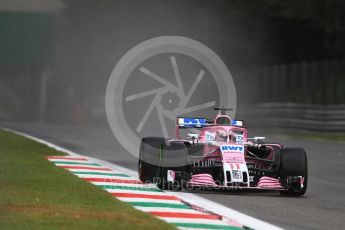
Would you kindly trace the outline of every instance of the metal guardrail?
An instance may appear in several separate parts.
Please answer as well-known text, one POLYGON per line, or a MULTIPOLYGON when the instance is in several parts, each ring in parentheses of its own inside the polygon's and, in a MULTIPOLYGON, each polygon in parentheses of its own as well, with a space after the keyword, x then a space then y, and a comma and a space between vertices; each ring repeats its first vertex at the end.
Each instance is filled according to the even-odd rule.
POLYGON ((263 103, 252 106, 243 107, 238 116, 246 120, 246 125, 253 127, 267 127, 291 129, 318 132, 330 132, 345 133, 345 105, 314 105, 306 104, 284 103, 263 103))

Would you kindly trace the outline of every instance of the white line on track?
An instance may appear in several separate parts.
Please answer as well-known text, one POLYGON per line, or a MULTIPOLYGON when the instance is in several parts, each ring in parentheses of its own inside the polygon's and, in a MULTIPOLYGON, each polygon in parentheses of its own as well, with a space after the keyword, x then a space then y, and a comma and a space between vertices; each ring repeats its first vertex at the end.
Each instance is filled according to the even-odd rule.
POLYGON ((113 182, 115 183, 107 182, 89 182, 95 185, 109 186, 111 189, 111 186, 124 186, 128 187, 145 188, 155 188, 157 187, 147 184, 139 184, 129 183, 125 183, 113 182))
POLYGON ((126 202, 141 202, 156 203, 160 203, 177 204, 184 204, 181 201, 177 200, 167 200, 163 198, 161 199, 142 198, 134 197, 120 197, 116 196, 117 199, 126 202))
MULTIPOLYGON (((281 230, 282 228, 276 226, 247 215, 235 210, 212 201, 206 199, 194 194, 182 192, 177 192, 165 191, 167 194, 175 196, 193 205, 195 205, 210 211, 221 216, 228 219, 235 220, 251 228, 258 230, 281 230)), ((25 137, 45 145, 49 147, 58 151, 63 152, 69 155, 79 157, 86 157, 81 155, 69 150, 44 140, 35 137, 27 134, 10 129, 6 128, 2 128, 2 129, 25 137)), ((137 179, 138 179, 137 172, 115 164, 106 161, 91 157, 87 157, 93 161, 114 170, 115 171, 127 174, 137 179)), ((158 202, 158 200, 140 198, 144 201, 154 202, 158 202)), ((119 199, 127 202, 131 201, 130 198, 121 198, 119 199)), ((169 201, 172 203, 178 203, 178 201, 169 201)), ((138 198, 135 199, 138 201, 138 198)))
POLYGON ((104 189, 110 193, 121 193, 136 194, 140 194, 157 195, 164 194, 163 192, 155 191, 143 191, 139 190, 119 189, 104 189))
POLYGON ((190 218, 186 218, 180 219, 182 218, 164 217, 156 217, 164 220, 169 223, 194 223, 205 224, 222 225, 224 226, 228 225, 224 222, 220 220, 204 219, 198 218, 200 219, 190 218))
MULTIPOLYGON (((105 168, 103 166, 88 164, 73 164, 57 163, 55 161, 55 165, 59 167, 83 167, 87 167, 91 169, 101 169, 105 168)), ((65 168, 67 169, 69 168, 65 168)))
POLYGON ((59 163, 78 163, 83 164, 88 163, 87 161, 83 160, 72 160, 68 159, 64 160, 58 159, 49 159, 48 157, 48 160, 56 164, 59 163))
POLYGON ((73 173, 83 172, 87 172, 102 173, 115 173, 112 171, 106 170, 102 170, 96 169, 98 170, 92 169, 72 169, 68 168, 70 169, 65 169, 73 173))
POLYGON ((126 180, 130 180, 132 179, 127 177, 115 176, 101 175, 85 174, 81 174, 73 173, 77 176, 81 178, 86 178, 84 179, 91 178, 101 178, 108 179, 105 181, 108 181, 112 179, 124 180, 128 179, 126 180))
POLYGON ((193 209, 181 209, 177 208, 161 207, 145 207, 135 206, 135 208, 145 212, 167 212, 180 213, 197 214, 201 214, 201 212, 193 209))

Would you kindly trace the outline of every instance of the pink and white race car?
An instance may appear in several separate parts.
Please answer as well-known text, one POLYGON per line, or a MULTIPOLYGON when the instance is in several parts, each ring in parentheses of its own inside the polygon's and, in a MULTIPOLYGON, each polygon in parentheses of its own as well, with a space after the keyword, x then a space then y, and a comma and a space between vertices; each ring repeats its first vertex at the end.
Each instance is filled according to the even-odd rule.
POLYGON ((265 142, 265 137, 247 138, 247 130, 242 121, 232 119, 226 115, 227 108, 214 108, 220 112, 213 119, 178 117, 176 123, 176 139, 172 139, 160 137, 144 137, 141 141, 138 172, 140 180, 144 182, 156 183, 159 188, 164 189, 199 188, 222 189, 246 189, 275 190, 284 195, 299 196, 306 194, 308 176, 307 163, 307 156, 305 150, 301 148, 284 148, 281 144, 265 142), (194 131, 194 133, 187 133, 188 138, 181 138, 181 132, 188 130, 194 131))

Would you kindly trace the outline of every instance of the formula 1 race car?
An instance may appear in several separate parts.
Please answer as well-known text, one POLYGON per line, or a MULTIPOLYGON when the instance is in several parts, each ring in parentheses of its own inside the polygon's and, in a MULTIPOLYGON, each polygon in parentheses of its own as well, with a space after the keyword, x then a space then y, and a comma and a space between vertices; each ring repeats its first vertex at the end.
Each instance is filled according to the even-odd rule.
POLYGON ((305 150, 301 148, 285 148, 280 144, 266 142, 264 137, 247 138, 247 129, 242 121, 232 119, 226 114, 227 108, 215 108, 218 112, 214 119, 178 117, 176 123, 176 139, 172 139, 160 137, 145 137, 141 140, 138 171, 140 180, 147 183, 156 183, 159 188, 164 189, 198 188, 225 189, 248 189, 271 190, 279 191, 282 195, 301 196, 305 194, 308 180, 307 157, 305 150), (181 138, 181 130, 199 130, 200 134, 187 133, 188 139, 181 138))

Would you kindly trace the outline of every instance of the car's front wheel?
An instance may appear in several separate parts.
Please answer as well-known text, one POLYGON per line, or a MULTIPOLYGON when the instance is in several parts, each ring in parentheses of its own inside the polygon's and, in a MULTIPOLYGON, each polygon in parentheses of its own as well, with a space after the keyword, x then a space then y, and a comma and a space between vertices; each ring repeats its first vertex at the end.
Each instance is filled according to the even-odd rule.
POLYGON ((168 177, 168 172, 171 178, 175 179, 175 171, 183 172, 187 170, 188 166, 187 167, 188 162, 187 161, 188 153, 186 145, 182 142, 169 141, 166 139, 158 137, 147 137, 142 139, 140 148, 138 170, 139 177, 141 181, 148 183, 155 183, 159 188, 164 189, 172 189, 175 181, 171 181, 168 177))
POLYGON ((293 196, 301 196, 305 194, 307 189, 308 179, 308 172, 307 155, 304 149, 300 148, 282 148, 280 155, 280 175, 284 185, 286 186, 287 190, 281 192, 282 195, 293 196))

